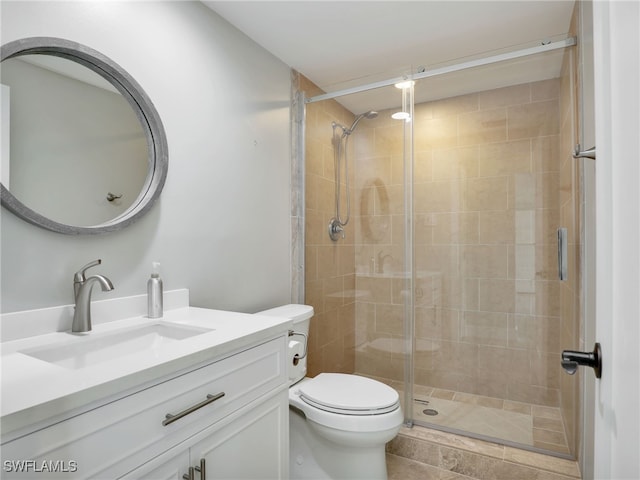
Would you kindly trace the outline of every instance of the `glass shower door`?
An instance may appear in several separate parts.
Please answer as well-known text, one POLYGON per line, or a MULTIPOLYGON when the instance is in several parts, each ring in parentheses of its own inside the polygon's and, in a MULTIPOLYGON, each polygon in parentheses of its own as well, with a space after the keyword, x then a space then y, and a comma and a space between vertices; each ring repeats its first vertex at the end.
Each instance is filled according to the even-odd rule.
MULTIPOLYGON (((411 177, 412 119, 411 89, 399 89, 392 85, 377 90, 373 96, 367 91, 334 99, 327 99, 306 103, 305 116, 305 302, 314 306, 315 312, 311 325, 309 348, 309 376, 323 372, 355 373, 378 379, 404 392, 414 384, 405 377, 412 371, 410 340, 412 305, 411 221, 406 209, 411 207, 411 195, 406 186, 411 177), (336 185, 341 196, 341 218, 347 218, 347 197, 350 205, 349 220, 334 240, 329 237, 329 221, 336 216, 336 185), (347 160, 336 161, 338 144, 347 160), (342 171, 336 176, 336 167, 342 171), (374 107, 377 115, 370 112, 374 107)), ((302 79, 300 87, 309 96, 321 93, 302 79)), ((405 415, 412 411, 409 401, 404 408, 405 415)))
POLYGON ((413 380, 412 342, 413 336, 413 262, 411 209, 412 205, 413 99, 413 82, 403 85, 385 87, 392 107, 378 110, 378 117, 362 126, 363 131, 354 137, 354 172, 356 224, 355 246, 356 306, 356 372, 378 379, 393 386, 401 393, 406 421, 410 424, 413 380))
MULTIPOLYGON (((416 423, 496 441, 569 455, 575 400, 570 386, 563 388, 559 363, 560 339, 578 335, 579 270, 576 265, 579 248, 576 208, 578 176, 571 154, 575 129, 571 51, 567 50, 562 75, 544 80, 497 87, 501 65, 495 68, 494 86, 486 82, 483 90, 416 103, 414 131, 414 190, 415 346, 413 417, 416 423), (567 227, 570 237, 570 266, 573 270, 568 281, 558 280, 557 228, 567 227)), ((423 90, 437 91, 443 83, 458 83, 458 74, 420 81, 416 86, 416 98, 423 90)), ((468 69, 463 75, 491 79, 489 67, 480 72, 468 69)))
MULTIPOLYGON (((396 388, 404 400, 405 422, 571 457, 579 440, 579 381, 562 373, 559 362, 561 347, 579 349, 581 280, 580 167, 571 157, 576 137, 575 71, 572 48, 565 48, 425 78, 404 89, 388 86, 307 104, 305 128, 306 158, 305 300, 316 308, 310 339, 310 376, 323 371, 340 371, 374 377, 396 388), (336 121, 345 127, 357 123, 346 148, 349 168, 340 178, 349 178, 350 222, 345 227, 344 238, 330 239, 326 227, 335 213, 335 143, 331 125, 336 121), (560 281, 557 271, 557 229, 566 228, 568 236, 568 278, 560 281), (562 68, 532 81, 520 76, 505 85, 506 71, 540 71, 547 62, 562 68), (378 115, 363 115, 374 108, 378 115)), ((338 189, 347 196, 346 182, 339 181, 338 189)))

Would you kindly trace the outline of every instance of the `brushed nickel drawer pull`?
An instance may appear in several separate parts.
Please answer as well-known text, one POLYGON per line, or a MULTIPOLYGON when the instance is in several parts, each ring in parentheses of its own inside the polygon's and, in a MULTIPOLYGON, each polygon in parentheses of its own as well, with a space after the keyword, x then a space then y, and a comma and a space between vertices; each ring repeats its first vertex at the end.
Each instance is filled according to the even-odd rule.
POLYGON ((168 413, 162 423, 163 426, 166 426, 180 419, 209 404, 214 402, 219 399, 225 396, 224 391, 215 395, 208 394, 206 399, 199 403, 185 410, 174 415, 175 414, 168 413))
POLYGON ((182 478, 185 480, 195 480, 194 467, 189 467, 188 472, 188 474, 184 474, 182 478))
POLYGON ((201 458, 200 461, 200 465, 195 467, 194 466, 195 471, 200 473, 201 480, 206 480, 206 462, 205 458, 201 458))

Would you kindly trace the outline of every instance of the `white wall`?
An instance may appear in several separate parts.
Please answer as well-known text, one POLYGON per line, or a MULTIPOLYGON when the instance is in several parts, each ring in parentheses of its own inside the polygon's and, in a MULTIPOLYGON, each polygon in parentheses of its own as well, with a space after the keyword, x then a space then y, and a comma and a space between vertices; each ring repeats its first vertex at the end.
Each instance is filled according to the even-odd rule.
POLYGON ((610 0, 593 2, 594 36, 595 117, 597 155, 595 164, 596 212, 596 338, 602 347, 602 378, 595 384, 594 461, 594 479, 636 480, 640 478, 640 377, 640 266, 640 149, 640 36, 640 3, 610 0))
POLYGON ((190 288, 192 305, 249 312, 290 301, 290 251, 289 68, 198 2, 1 2, 1 43, 29 36, 54 36, 76 41, 105 54, 129 72, 145 90, 160 113, 168 137, 169 171, 162 197, 149 214, 125 230, 105 235, 72 237, 46 231, 21 221, 3 208, 1 214, 1 309, 6 312, 72 303, 72 274, 84 263, 102 257, 103 265, 92 270, 110 277, 116 288, 110 293, 94 292, 94 299, 145 293, 151 261, 161 261, 165 289, 190 288))
MULTIPOLYGON (((2 62, 2 82, 9 86, 11 99, 11 159, 3 156, 2 163, 10 162, 10 192, 31 209, 55 221, 66 224, 84 226, 96 225, 112 220, 125 212, 138 197, 145 183, 149 163, 146 136, 136 115, 127 100, 114 89, 106 89, 22 60, 20 56, 2 62), (106 197, 109 191, 123 197, 110 202, 106 197)), ((58 59, 69 64, 78 65, 70 60, 58 59)))

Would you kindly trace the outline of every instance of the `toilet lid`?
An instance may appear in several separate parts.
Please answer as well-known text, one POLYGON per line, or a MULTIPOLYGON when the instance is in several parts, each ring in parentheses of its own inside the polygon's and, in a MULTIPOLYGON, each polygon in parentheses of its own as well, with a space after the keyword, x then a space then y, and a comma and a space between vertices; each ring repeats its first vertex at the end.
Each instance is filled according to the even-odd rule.
POLYGON ((338 413, 354 415, 367 415, 387 413, 399 407, 399 397, 396 391, 383 383, 367 378, 355 375, 334 373, 322 373, 300 386, 300 398, 307 403, 323 410, 338 413))

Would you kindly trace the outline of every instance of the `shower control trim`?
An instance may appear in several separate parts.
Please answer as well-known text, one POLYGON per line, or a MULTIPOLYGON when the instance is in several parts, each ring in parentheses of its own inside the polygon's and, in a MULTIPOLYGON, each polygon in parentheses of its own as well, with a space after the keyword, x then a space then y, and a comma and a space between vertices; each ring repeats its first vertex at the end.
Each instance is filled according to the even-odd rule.
POLYGON ((334 217, 330 221, 328 226, 328 230, 329 236, 332 241, 338 241, 340 237, 343 239, 345 238, 345 234, 343 226, 338 219, 334 217))

